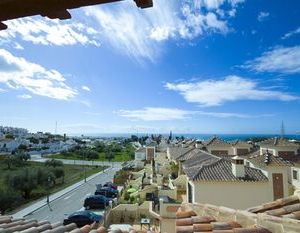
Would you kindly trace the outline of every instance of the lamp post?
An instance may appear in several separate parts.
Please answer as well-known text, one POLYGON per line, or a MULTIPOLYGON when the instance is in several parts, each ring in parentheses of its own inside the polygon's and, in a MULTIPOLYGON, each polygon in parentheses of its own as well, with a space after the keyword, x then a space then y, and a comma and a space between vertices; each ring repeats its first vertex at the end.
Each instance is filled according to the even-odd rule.
POLYGON ((84 164, 84 181, 86 184, 86 152, 84 152, 84 162, 83 160, 84 164))
POLYGON ((51 178, 52 177, 48 176, 47 183, 48 187, 47 196, 47 203, 49 206, 50 199, 49 201, 50 190, 50 186, 51 178))

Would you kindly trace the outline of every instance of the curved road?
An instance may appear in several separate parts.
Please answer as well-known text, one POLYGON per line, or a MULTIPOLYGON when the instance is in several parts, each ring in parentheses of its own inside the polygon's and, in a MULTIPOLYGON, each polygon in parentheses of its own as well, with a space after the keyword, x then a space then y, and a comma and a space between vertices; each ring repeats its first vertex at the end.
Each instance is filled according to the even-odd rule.
POLYGON ((96 189, 96 184, 102 183, 102 184, 108 181, 112 181, 114 173, 122 168, 120 166, 116 166, 108 170, 104 173, 98 175, 92 179, 70 192, 63 195, 55 200, 51 201, 49 206, 46 205, 24 217, 27 219, 36 219, 40 221, 45 220, 49 221, 52 223, 56 222, 61 221, 68 215, 76 211, 81 209, 83 206, 83 202, 86 197, 93 194, 96 189))

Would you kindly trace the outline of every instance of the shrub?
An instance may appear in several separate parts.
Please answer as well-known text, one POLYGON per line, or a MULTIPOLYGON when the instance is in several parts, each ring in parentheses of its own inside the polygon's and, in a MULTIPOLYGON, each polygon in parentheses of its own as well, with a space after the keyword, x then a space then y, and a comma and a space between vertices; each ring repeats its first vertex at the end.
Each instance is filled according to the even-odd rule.
POLYGON ((20 192, 22 196, 26 199, 29 199, 32 191, 34 189, 38 186, 37 180, 37 176, 36 171, 32 170, 30 170, 26 168, 22 170, 16 174, 12 175, 7 175, 6 180, 7 186, 13 190, 16 190, 20 192))
POLYGON ((1 213, 3 214, 6 212, 4 211, 10 210, 15 206, 21 202, 22 200, 21 196, 17 193, 12 191, 6 190, 7 191, 0 190, 0 215, 1 213))
POLYGON ((48 159, 45 163, 45 166, 50 167, 54 167, 54 168, 59 166, 63 166, 63 162, 59 160, 51 159, 49 161, 48 159))

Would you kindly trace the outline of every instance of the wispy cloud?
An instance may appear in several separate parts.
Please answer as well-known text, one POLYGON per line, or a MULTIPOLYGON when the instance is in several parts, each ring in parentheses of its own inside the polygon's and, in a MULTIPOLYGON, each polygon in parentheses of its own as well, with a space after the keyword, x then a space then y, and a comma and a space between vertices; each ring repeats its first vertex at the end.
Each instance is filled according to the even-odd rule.
POLYGON ((280 38, 284 40, 285 39, 287 39, 295 35, 300 33, 300 27, 298 27, 298 28, 294 30, 287 33, 280 38))
POLYGON ((0 67, 0 83, 6 84, 8 88, 15 89, 24 89, 28 91, 33 94, 61 100, 67 100, 71 99, 77 95, 77 91, 66 84, 66 81, 62 74, 55 70, 49 70, 37 64, 28 61, 21 57, 17 57, 13 55, 9 52, 3 49, 0 49, 0 63, 4 63, 0 67))
POLYGON ((300 72, 300 46, 298 45, 299 46, 289 47, 278 47, 264 53, 259 57, 253 60, 249 61, 248 61, 241 67, 246 68, 260 72, 277 72, 285 74, 289 74, 298 73, 300 72))
MULTIPOLYGON (((0 32, 0 42, 5 43, 9 43, 18 39, 36 44, 49 45, 54 45, 59 46, 80 44, 83 45, 94 45, 99 47, 100 43, 97 37, 98 32, 91 27, 78 22, 68 21, 52 20, 45 18, 41 19, 36 17, 28 17, 30 18, 19 19, 13 20, 6 22, 8 29, 0 32)), ((22 45, 16 47, 17 49, 21 49, 22 45)))
POLYGON ((169 90, 177 91, 182 95, 187 102, 196 103, 200 104, 202 106, 216 106, 221 105, 227 102, 242 100, 274 100, 289 101, 298 99, 298 97, 285 93, 278 91, 270 90, 266 90, 258 86, 258 83, 253 80, 247 79, 237 76, 228 76, 223 79, 219 80, 208 80, 196 82, 172 83, 166 83, 165 87, 169 90))
POLYGON ((155 121, 177 120, 185 119, 189 117, 194 112, 179 109, 175 108, 159 108, 147 107, 142 109, 136 110, 120 110, 117 112, 120 116, 128 118, 134 120, 155 121))
POLYGON ((84 90, 90 92, 92 90, 87 86, 82 86, 82 88, 81 86, 82 90, 84 90))
POLYGON ((16 96, 21 99, 31 99, 32 97, 32 96, 28 94, 25 94, 21 95, 16 96))
MULTIPOLYGON (((97 21, 101 37, 108 43, 119 51, 137 59, 146 59, 154 61, 159 53, 161 42, 170 39, 192 39, 210 32, 219 33, 227 33, 229 30, 226 19, 220 17, 218 13, 224 1, 218 1, 211 3, 213 1, 184 1, 154 0, 154 7, 144 10, 140 10, 132 6, 133 2, 128 1, 110 8, 105 6, 88 8, 85 11, 87 15, 93 18, 97 21)), ((231 3, 225 7, 230 10, 236 9, 238 3, 244 2, 237 0, 225 1, 231 3)))
POLYGON ((258 17, 257 15, 257 20, 260 22, 265 21, 270 15, 270 13, 268 12, 259 12, 258 17))
POLYGON ((220 112, 193 111, 174 108, 151 107, 146 107, 146 108, 134 110, 120 110, 116 112, 120 116, 128 118, 132 120, 153 121, 163 121, 182 120, 193 117, 202 116, 207 116, 219 118, 250 118, 265 117, 274 116, 270 114, 249 115, 249 114, 238 113, 220 112))

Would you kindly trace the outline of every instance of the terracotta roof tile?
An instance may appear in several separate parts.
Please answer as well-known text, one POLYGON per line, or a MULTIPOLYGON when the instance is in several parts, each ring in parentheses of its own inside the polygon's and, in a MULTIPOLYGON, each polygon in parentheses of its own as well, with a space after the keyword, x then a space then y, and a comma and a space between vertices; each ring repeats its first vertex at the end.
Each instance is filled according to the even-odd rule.
POLYGON ((202 232, 225 233, 237 233, 235 232, 242 233, 270 233, 270 231, 264 228, 259 227, 255 226, 251 227, 242 227, 242 225, 235 221, 221 222, 217 221, 214 217, 210 216, 194 216, 197 214, 191 209, 185 209, 181 207, 178 210, 176 214, 177 219, 176 220, 176 233, 185 233, 202 232))

